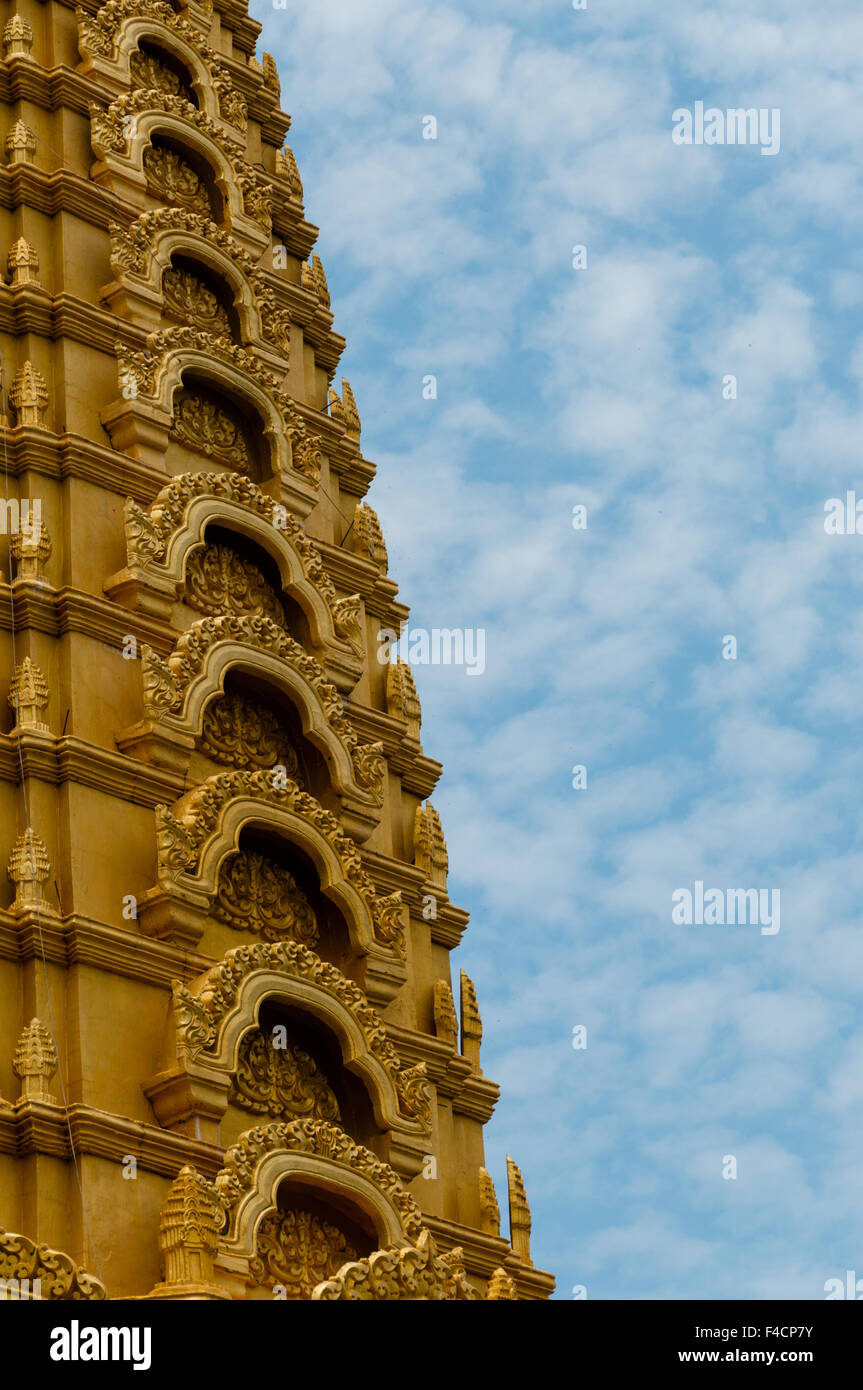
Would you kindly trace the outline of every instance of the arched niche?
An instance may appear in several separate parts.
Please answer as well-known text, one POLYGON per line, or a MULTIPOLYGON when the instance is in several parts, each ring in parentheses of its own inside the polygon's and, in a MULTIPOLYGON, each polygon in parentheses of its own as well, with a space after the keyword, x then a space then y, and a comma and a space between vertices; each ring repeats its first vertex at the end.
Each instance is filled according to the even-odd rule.
POLYGON ((304 518, 319 501, 320 442, 307 428, 291 401, 280 388, 278 378, 255 353, 190 327, 177 325, 148 335, 145 352, 134 352, 117 343, 119 397, 99 413, 115 447, 161 472, 206 472, 231 469, 273 493, 280 503, 304 518), (189 428, 201 412, 197 406, 187 407, 188 420, 182 424, 184 392, 214 398, 218 413, 203 425, 207 452, 190 447, 195 443, 189 428), (246 445, 234 452, 234 430, 242 433, 246 445))
MULTIPOLYGON (((254 764, 277 787, 276 768, 284 785, 287 763, 272 756, 282 727, 287 744, 305 749, 304 766, 317 801, 343 821, 342 828, 362 842, 380 821, 386 788, 386 764, 381 743, 362 744, 348 717, 343 699, 318 661, 262 609, 263 600, 275 601, 274 590, 264 587, 257 570, 234 569, 235 553, 217 548, 203 551, 204 562, 211 561, 217 573, 202 572, 208 596, 217 607, 223 594, 242 584, 251 604, 257 596, 262 605, 244 613, 214 613, 198 620, 182 634, 167 662, 146 645, 141 652, 143 723, 117 737, 120 748, 133 753, 135 737, 149 736, 147 759, 169 765, 199 784, 207 779, 200 761, 192 768, 188 755, 200 742, 214 698, 233 688, 247 690, 251 718, 228 703, 218 711, 226 730, 220 736, 227 753, 222 761, 240 773, 254 764)), ((207 755, 219 759, 219 743, 207 755)))
POLYGON ((231 288, 224 278, 198 259, 181 248, 176 248, 163 266, 160 278, 163 325, 184 324, 212 334, 217 338, 230 342, 241 342, 241 328, 231 288))
MULTIPOLYGON (((189 777, 192 782, 199 782, 228 769, 261 768, 265 770, 284 768, 286 776, 314 795, 318 801, 336 815, 340 810, 340 799, 325 758, 304 731, 302 712, 284 686, 277 685, 259 672, 253 658, 246 663, 227 666, 220 675, 218 687, 204 698, 195 731, 195 750, 189 762, 189 777)), ((350 769, 346 766, 338 768, 341 780, 350 769)))
POLYGON ((226 1147, 235 1142, 250 1125, 299 1119, 323 1120, 345 1131, 351 1138, 377 1152, 381 1147, 381 1125, 374 1112, 381 1113, 381 1080, 352 1070, 351 1052, 334 1030, 331 1022, 290 996, 274 993, 260 999, 256 1020, 242 1032, 237 1042, 230 1073, 227 1109, 221 1125, 221 1141, 226 1147))
POLYGON ((101 86, 120 95, 130 87, 159 90, 168 95, 180 95, 227 129, 244 133, 247 127, 247 104, 226 65, 182 12, 188 8, 176 0, 112 0, 111 6, 105 6, 94 16, 81 9, 77 11, 80 50, 83 56, 78 71, 99 77, 101 86), (136 69, 135 54, 149 50, 157 54, 161 64, 181 78, 183 89, 179 94, 169 78, 161 80, 158 72, 136 69))
POLYGON ((294 843, 260 826, 250 826, 240 834, 237 845, 224 855, 217 870, 213 895, 201 944, 206 954, 219 960, 229 949, 241 945, 292 940, 306 947, 350 979, 358 978, 360 965, 343 910, 324 893, 314 863, 294 843))
POLYGON ((277 1190, 275 1207, 260 1218, 255 1231, 255 1251, 248 1265, 248 1287, 244 1301, 272 1301, 274 1297, 288 1301, 309 1301, 315 1288, 335 1276, 344 1264, 368 1257, 374 1250, 377 1237, 374 1224, 366 1212, 340 1190, 318 1188, 299 1177, 293 1180, 286 1178, 277 1190))
POLYGON ((272 422, 266 422, 247 398, 198 371, 183 371, 171 397, 171 418, 165 462, 166 471, 175 477, 187 472, 232 471, 259 485, 273 477, 272 422))
POLYGON ((262 612, 307 650, 314 650, 319 644, 305 605, 298 598, 289 576, 284 575, 285 557, 272 542, 274 538, 268 530, 262 537, 250 536, 232 524, 232 518, 225 518, 228 524, 221 524, 219 519, 207 520, 199 543, 185 551, 182 557, 182 587, 178 601, 186 611, 173 613, 175 625, 182 629, 188 628, 201 615, 262 612))
POLYGON ((157 884, 139 899, 138 922, 144 934, 196 947, 205 930, 217 886, 221 862, 239 847, 242 835, 271 834, 291 843, 311 861, 324 895, 335 905, 347 924, 352 948, 361 963, 362 985, 373 1004, 388 1003, 397 995, 406 978, 405 919, 401 891, 380 895, 339 819, 289 779, 284 787, 269 772, 244 770, 227 772, 210 778, 178 799, 172 807, 156 806, 157 884))
POLYGON ((142 213, 130 227, 111 225, 111 266, 116 278, 104 287, 101 298, 119 316, 130 317, 151 332, 163 326, 162 275, 165 267, 179 256, 193 262, 224 287, 226 305, 232 309, 239 327, 236 340, 245 344, 270 345, 266 349, 286 369, 291 351, 291 311, 278 307, 273 290, 259 266, 206 214, 166 205, 142 213))
POLYGON ((261 571, 284 605, 287 630, 320 661, 328 678, 344 694, 353 689, 361 671, 363 655, 362 608, 358 595, 339 599, 318 550, 296 518, 270 496, 240 475, 197 472, 177 478, 160 492, 147 513, 129 498, 125 507, 126 567, 106 580, 105 590, 113 599, 184 629, 196 620, 195 610, 182 601, 189 555, 221 532, 228 533, 227 542, 234 548, 248 543, 253 549, 243 552, 261 571))
POLYGON ((186 142, 171 135, 155 132, 142 151, 141 159, 147 195, 161 204, 179 208, 208 217, 218 224, 224 219, 224 196, 218 185, 218 175, 211 163, 201 151, 190 147, 186 142))
POLYGON ((228 137, 206 114, 187 101, 146 89, 134 90, 114 101, 106 112, 91 103, 91 145, 99 160, 91 169, 92 178, 126 200, 139 204, 142 193, 150 196, 154 205, 175 205, 193 213, 207 215, 231 234, 243 250, 257 260, 269 244, 272 226, 271 188, 259 171, 244 162, 237 137, 228 137), (153 150, 167 150, 175 157, 153 156, 153 150))
POLYGON ((173 1023, 165 1067, 144 1088, 161 1125, 225 1145, 237 1133, 238 1113, 246 1113, 245 1131, 253 1118, 269 1124, 302 1122, 327 1125, 336 1135, 364 1143, 381 1160, 386 1159, 411 1178, 419 1172, 429 1140, 431 1113, 425 1064, 404 1066, 363 990, 332 964, 297 941, 259 941, 231 948, 214 967, 188 985, 174 982, 173 1023), (227 1124, 230 1138, 222 1134, 221 1125, 227 1124))
POLYGON ((216 1279, 227 1288, 233 1286, 232 1297, 245 1298, 255 1276, 250 1264, 258 1258, 257 1236, 269 1214, 292 1209, 302 1201, 316 1200, 354 1223, 374 1248, 416 1248, 424 1230, 419 1208, 392 1168, 325 1122, 295 1122, 287 1125, 275 1124, 248 1131, 225 1153, 225 1165, 216 1176, 215 1186, 228 1213, 215 1261, 216 1279))

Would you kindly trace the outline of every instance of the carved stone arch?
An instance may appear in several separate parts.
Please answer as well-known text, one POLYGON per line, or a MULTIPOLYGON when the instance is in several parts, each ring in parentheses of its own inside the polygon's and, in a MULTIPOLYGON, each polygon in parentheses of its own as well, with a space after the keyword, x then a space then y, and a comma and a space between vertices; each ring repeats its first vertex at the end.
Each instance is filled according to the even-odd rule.
POLYGON ((169 1126, 194 1113, 205 1126, 220 1121, 225 1112, 243 1038, 258 1025, 263 1004, 281 1003, 316 1021, 335 1040, 343 1067, 361 1082, 373 1119, 367 1121, 380 1131, 387 1158, 409 1179, 420 1171, 429 1140, 430 1112, 425 1063, 403 1066, 378 1015, 358 986, 299 942, 286 940, 232 948, 221 961, 188 986, 174 982, 175 1060, 145 1088, 160 1122, 169 1126))
POLYGON ((257 831, 287 840, 308 858, 317 874, 321 892, 337 907, 345 921, 351 942, 360 959, 366 993, 375 1005, 391 1002, 405 981, 404 911, 399 891, 380 898, 365 870, 356 844, 345 835, 337 818, 288 778, 284 787, 275 785, 271 772, 231 772, 212 777, 179 799, 172 808, 156 807, 158 885, 141 899, 139 921, 144 932, 194 945, 201 939, 218 885, 219 869, 227 856, 238 849, 243 831, 257 831))
POLYGON ((262 176, 244 163, 239 144, 220 130, 208 116, 182 98, 142 89, 116 99, 105 112, 91 102, 91 144, 100 161, 91 170, 92 178, 139 207, 148 190, 143 155, 154 138, 169 142, 177 149, 189 151, 213 170, 213 184, 221 197, 222 223, 248 253, 259 258, 268 245, 272 223, 270 186, 262 176))
POLYGON ((227 1211, 227 1227, 220 1240, 215 1263, 218 1282, 235 1285, 235 1297, 243 1298, 255 1252, 256 1233, 267 1214, 277 1209, 280 1187, 294 1183, 336 1198, 362 1215, 373 1226, 379 1246, 400 1249, 418 1244, 423 1232, 421 1211, 392 1168, 334 1126, 323 1121, 296 1121, 253 1128, 225 1153, 225 1163, 215 1179, 215 1187, 227 1211))
POLYGON ((309 514, 319 499, 319 450, 289 398, 279 387, 278 378, 250 351, 184 326, 149 334, 145 351, 133 352, 117 343, 118 373, 121 398, 103 410, 100 417, 116 447, 162 471, 174 418, 174 400, 187 381, 198 381, 206 389, 230 399, 248 415, 257 416, 268 453, 271 476, 266 486, 303 518, 309 514))
POLYGON ((361 602, 357 595, 339 599, 318 550, 296 518, 248 479, 226 474, 197 473, 181 475, 160 492, 146 513, 130 498, 125 509, 127 567, 106 582, 105 591, 119 601, 163 619, 170 618, 172 603, 181 593, 188 556, 204 543, 209 525, 236 532, 262 549, 278 567, 283 592, 297 604, 307 623, 310 646, 330 680, 345 694, 353 689, 362 670, 361 602))
POLYGON ((285 370, 290 350, 291 317, 287 310, 277 308, 274 293, 253 260, 217 224, 188 209, 163 207, 143 213, 128 229, 111 223, 112 256, 111 263, 117 280, 103 290, 102 297, 116 312, 130 316, 148 330, 159 330, 163 305, 162 274, 175 256, 182 255, 201 264, 212 274, 220 278, 232 296, 233 307, 239 321, 241 342, 257 344, 270 355, 273 365, 285 370))
POLYGON ((386 765, 381 744, 362 745, 346 716, 339 692, 329 683, 320 664, 268 617, 251 614, 203 618, 185 632, 167 663, 147 646, 141 650, 145 718, 151 735, 147 751, 151 757, 167 744, 168 760, 180 767, 182 748, 190 749, 202 727, 205 709, 216 694, 225 691, 227 674, 244 674, 287 697, 299 716, 303 735, 320 754, 326 766, 330 782, 341 801, 343 823, 356 840, 363 842, 380 821, 386 765))
POLYGON ((229 70, 194 25, 177 14, 173 6, 164 0, 109 0, 92 16, 79 6, 76 11, 79 31, 79 47, 84 59, 78 68, 86 75, 97 74, 105 84, 118 93, 127 89, 131 78, 130 59, 142 40, 158 45, 177 57, 190 71, 193 86, 201 108, 214 120, 244 133, 248 123, 246 102, 234 84, 229 70))

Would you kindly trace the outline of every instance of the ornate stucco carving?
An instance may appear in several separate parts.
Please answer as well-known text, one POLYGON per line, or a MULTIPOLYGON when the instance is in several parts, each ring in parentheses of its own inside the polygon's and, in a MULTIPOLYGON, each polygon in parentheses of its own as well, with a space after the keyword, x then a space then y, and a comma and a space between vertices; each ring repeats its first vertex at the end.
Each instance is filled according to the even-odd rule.
POLYGON ((258 701, 233 691, 219 696, 208 703, 204 712, 199 743, 201 751, 218 763, 235 768, 252 767, 266 769, 277 766, 285 768, 287 776, 301 783, 296 752, 273 711, 258 701))
POLYGON ((303 288, 315 294, 324 306, 329 309, 331 300, 327 279, 323 263, 319 255, 314 254, 310 262, 304 262, 302 266, 302 282, 303 288))
POLYGON ((9 58, 17 55, 29 57, 34 37, 32 25, 25 19, 16 13, 8 21, 4 27, 3 32, 4 58, 9 58))
POLYGON ((29 283, 38 284, 39 258, 35 248, 23 237, 19 237, 13 244, 7 256, 7 270, 10 274, 12 286, 29 283))
POLYGON ((162 283, 165 311, 185 323, 196 326, 221 338, 232 339, 232 330, 228 313, 215 294, 202 280, 189 269, 170 266, 163 272, 162 283))
POLYGON ((463 970, 460 973, 461 1036, 461 1051, 478 1072, 480 1066, 480 1049, 483 1031, 481 1017, 474 984, 463 970))
POLYGON ((178 73, 151 51, 143 51, 139 48, 130 54, 129 69, 134 87, 138 89, 152 89, 160 92, 184 97, 188 101, 192 101, 192 90, 180 77, 178 73))
MULTIPOLYGON (((265 275, 232 236, 210 219, 209 200, 194 210, 188 206, 161 208, 145 212, 127 229, 115 223, 110 224, 111 240, 111 265, 118 277, 130 275, 156 287, 161 266, 167 263, 174 249, 179 248, 191 255, 204 256, 214 270, 213 259, 221 262, 225 272, 232 267, 248 288, 248 296, 257 316, 259 335, 274 345, 287 360, 289 355, 291 316, 287 309, 277 307, 276 297, 265 275)), ((186 179, 193 193, 197 185, 186 179)))
POLYGON ((267 368, 251 350, 188 326, 177 326, 148 334, 146 350, 132 351, 119 341, 115 345, 119 378, 130 402, 143 397, 168 409, 177 364, 198 354, 221 363, 227 367, 239 393, 243 394, 244 381, 257 389, 267 401, 272 418, 272 429, 277 427, 290 443, 292 469, 314 486, 319 482, 320 464, 320 447, 305 425, 290 399, 280 388, 278 375, 267 368))
POLYGON ((254 1285, 281 1286, 286 1300, 309 1300, 316 1286, 338 1271, 342 1265, 357 1258, 357 1252, 337 1225, 301 1208, 271 1213, 263 1219, 255 1236, 256 1255, 249 1265, 254 1285))
POLYGON ((278 626, 284 627, 285 615, 282 601, 256 565, 239 554, 228 545, 208 544, 191 553, 187 561, 184 599, 192 608, 209 615, 262 615, 278 626))
POLYGON ((169 882, 196 875, 205 841, 215 834, 230 804, 240 798, 253 801, 258 808, 270 807, 291 812, 321 835, 336 855, 344 880, 352 886, 364 903, 373 923, 376 939, 403 956, 404 948, 403 909, 400 890, 383 897, 378 896, 365 869, 355 843, 345 835, 338 819, 290 779, 275 779, 270 773, 244 771, 221 774, 210 778, 182 798, 171 811, 163 805, 156 806, 157 838, 160 880, 169 882))
POLYGON ((519 1301, 515 1283, 502 1267, 498 1267, 493 1273, 488 1284, 486 1296, 486 1301, 519 1301))
POLYGON ((295 941, 280 941, 233 948, 191 988, 176 981, 174 985, 174 1006, 179 1056, 191 1061, 218 1048, 223 1024, 234 1007, 243 983, 255 972, 265 971, 312 983, 338 1001, 358 1025, 368 1051, 377 1061, 392 1083, 401 1114, 427 1127, 430 1115, 425 1063, 403 1066, 388 1036, 379 1014, 367 1001, 362 991, 335 967, 295 941))
POLYGON ((465 1274, 462 1249, 456 1248, 444 1254, 438 1254, 434 1240, 429 1230, 422 1230, 415 1247, 375 1251, 370 1257, 345 1265, 336 1276, 320 1284, 311 1295, 313 1301, 481 1301, 481 1296, 469 1283, 465 1274))
POLYGON ((252 465, 243 429, 239 422, 210 399, 193 391, 184 391, 175 398, 173 418, 170 436, 187 447, 228 467, 246 477, 252 472, 252 465))
POLYGON ((213 915, 226 924, 238 930, 256 933, 266 941, 278 941, 289 938, 307 947, 315 946, 319 934, 317 922, 309 901, 287 869, 263 854, 242 850, 224 860, 220 867, 218 887, 213 907, 213 915))
POLYGON ((34 505, 33 512, 33 522, 25 528, 23 524, 11 537, 10 547, 16 562, 16 579, 44 583, 44 566, 52 551, 52 544, 49 531, 40 514, 38 525, 34 505))
POLYGON ((8 695, 8 703, 15 715, 15 729, 28 728, 47 732, 48 727, 39 717, 49 703, 49 692, 47 683, 41 669, 27 656, 17 665, 8 695))
POLYGON ((435 982, 433 994, 433 1010, 436 1036, 454 1048, 458 1046, 458 1018, 456 1012, 451 988, 447 980, 439 980, 435 982))
POLYGON ((16 885, 15 897, 10 910, 16 914, 32 907, 47 907, 42 891, 42 886, 50 877, 51 867, 47 849, 43 841, 31 830, 27 829, 15 842, 7 865, 7 875, 10 881, 16 885))
POLYGON ((45 379, 30 361, 26 361, 15 374, 9 395, 19 425, 45 428, 44 417, 49 399, 48 387, 45 379))
POLYGON ((423 1231, 421 1211, 392 1168, 378 1159, 370 1150, 356 1143, 343 1131, 325 1121, 298 1120, 286 1123, 278 1122, 248 1130, 224 1155, 224 1165, 216 1177, 215 1184, 230 1213, 240 1205, 245 1195, 254 1189, 257 1171, 267 1157, 280 1151, 290 1154, 301 1154, 328 1161, 363 1179, 380 1194, 397 1215, 404 1237, 410 1241, 417 1242, 423 1231))
POLYGON ((404 720, 407 725, 408 736, 419 741, 421 725, 421 707, 414 679, 409 664, 401 660, 388 664, 387 673, 387 688, 386 692, 388 713, 404 720))
POLYGON ((272 188, 265 176, 242 159, 240 148, 241 138, 228 127, 218 127, 207 114, 180 96, 151 89, 135 90, 117 98, 104 110, 94 102, 90 101, 91 141, 94 150, 101 160, 113 156, 130 163, 134 158, 133 150, 139 139, 137 127, 157 130, 190 127, 221 155, 229 169, 242 211, 266 233, 270 232, 272 224, 272 188), (168 117, 168 122, 160 121, 158 117, 168 117))
POLYGON ((246 1033, 241 1042, 230 1098, 234 1104, 250 1112, 285 1119, 306 1118, 321 1119, 339 1123, 341 1119, 338 1101, 327 1079, 314 1060, 302 1047, 290 1044, 283 1048, 275 1046, 272 1038, 259 1028, 246 1033))
POLYGON ((211 210, 210 197, 204 182, 194 167, 176 151, 165 146, 151 145, 143 152, 142 165, 149 189, 154 195, 191 212, 208 217, 211 210))
MULTIPOLYGON (((152 30, 143 36, 156 39, 163 30, 178 38, 199 57, 217 99, 220 115, 244 133, 247 126, 247 110, 245 100, 235 87, 229 71, 218 59, 218 55, 205 42, 196 26, 178 15, 166 0, 109 0, 92 16, 80 6, 75 10, 79 28, 79 46, 84 56, 106 58, 118 62, 120 44, 130 21, 141 18, 153 21, 152 30)), ((134 57, 133 53, 130 57, 130 68, 134 57)))
POLYGON ((336 602, 336 590, 324 567, 320 552, 300 523, 273 499, 249 480, 226 474, 186 473, 179 476, 160 492, 147 513, 130 498, 125 507, 128 564, 146 568, 155 566, 164 559, 169 539, 184 524, 191 503, 212 498, 219 502, 230 502, 263 518, 273 530, 285 538, 300 558, 304 575, 332 611, 336 602))
POLYGON ((500 1213, 494 1183, 490 1173, 483 1167, 479 1168, 479 1187, 481 1222, 482 1230, 493 1236, 500 1236, 500 1213))
POLYGON ((274 657, 299 676, 324 718, 331 739, 337 740, 348 760, 354 786, 377 807, 383 803, 385 764, 382 744, 361 745, 345 711, 343 700, 336 688, 327 680, 322 667, 304 648, 268 617, 259 612, 202 618, 184 633, 166 662, 144 644, 141 650, 145 713, 152 718, 179 712, 188 706, 190 687, 208 667, 211 655, 222 643, 274 657))
POLYGON ((162 1209, 159 1227, 159 1246, 165 1266, 165 1285, 174 1287, 211 1283, 213 1279, 213 1265, 226 1215, 224 1205, 215 1187, 191 1165, 185 1165, 173 1183, 162 1209))
POLYGON ((355 552, 373 561, 385 574, 388 567, 388 556, 381 526, 376 513, 368 504, 360 503, 356 508, 352 525, 348 538, 349 543, 355 552))
POLYGON ((285 178, 289 184, 292 194, 301 200, 303 196, 303 188, 296 159, 292 150, 289 146, 285 145, 282 149, 276 152, 275 161, 275 168, 277 176, 285 178))
POLYGON ((5 146, 9 164, 27 163, 32 161, 37 149, 37 141, 35 133, 24 121, 18 120, 11 127, 6 137, 5 146))
POLYGON ((29 1280, 31 1289, 35 1280, 39 1282, 41 1299, 60 1301, 100 1301, 107 1298, 105 1287, 99 1280, 85 1272, 67 1254, 34 1241, 24 1235, 12 1233, 0 1228, 0 1280, 29 1280))

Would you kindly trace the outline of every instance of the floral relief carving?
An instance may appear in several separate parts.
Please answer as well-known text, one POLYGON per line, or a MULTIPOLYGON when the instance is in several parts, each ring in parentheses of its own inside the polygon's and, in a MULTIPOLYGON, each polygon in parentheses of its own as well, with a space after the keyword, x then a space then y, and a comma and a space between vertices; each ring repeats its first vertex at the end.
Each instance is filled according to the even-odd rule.
POLYGON ((280 426, 291 445, 291 468, 316 486, 320 480, 320 445, 306 426, 291 400, 279 385, 281 378, 262 363, 250 349, 189 326, 182 325, 150 333, 146 339, 147 348, 135 352, 118 340, 114 343, 121 381, 136 383, 135 396, 156 397, 157 387, 167 369, 170 355, 176 353, 197 352, 227 364, 253 381, 269 398, 279 416, 280 426))
POLYGON ((325 1076, 311 1056, 301 1047, 294 1045, 279 1049, 263 1030, 255 1029, 245 1035, 240 1045, 236 1072, 230 1096, 231 1102, 250 1112, 288 1119, 309 1118, 339 1122, 341 1118, 337 1099, 325 1076))
POLYGON ((0 1228, 0 1280, 23 1279, 40 1281, 42 1299, 62 1301, 101 1301, 107 1298, 105 1287, 101 1282, 77 1266, 69 1256, 44 1244, 38 1244, 24 1235, 14 1234, 0 1228))
POLYGON ((143 168, 147 181, 149 191, 155 196, 208 217, 211 211, 210 199, 206 186, 194 168, 175 151, 165 147, 151 145, 143 153, 143 168))
POLYGON ((234 614, 261 614, 280 627, 284 625, 285 615, 281 600, 256 566, 225 544, 208 544, 191 553, 187 564, 185 600, 191 607, 207 614, 217 615, 234 614))
POLYGON ((222 1021, 235 1004, 242 982, 255 971, 277 972, 286 976, 316 984, 341 1003, 360 1027, 367 1047, 390 1078, 395 1088, 401 1114, 417 1120, 427 1130, 430 1119, 425 1063, 403 1067, 378 1012, 369 1004, 362 990, 335 967, 298 942, 283 940, 276 943, 257 943, 232 949, 196 983, 194 990, 175 980, 173 987, 175 1015, 179 1055, 191 1061, 217 1047, 222 1021))
POLYGON ((202 328, 218 337, 231 339, 232 332, 228 313, 215 294, 199 277, 189 270, 172 266, 164 271, 162 278, 165 311, 183 321, 202 328))
POLYGON ((258 702, 238 692, 233 691, 219 696, 208 704, 203 717, 200 740, 201 750, 216 761, 234 767, 254 766, 262 768, 284 767, 286 774, 297 781, 299 770, 297 755, 274 712, 258 702))
POLYGON ((230 467, 246 477, 251 473, 251 461, 241 426, 213 402, 196 394, 183 394, 175 399, 173 421, 170 432, 171 437, 187 447, 230 467))
POLYGON ((308 900, 288 870, 278 863, 259 853, 241 850, 225 860, 220 870, 218 886, 212 914, 229 926, 241 930, 258 933, 267 941, 277 941, 289 938, 307 947, 313 946, 318 938, 317 921, 308 900))
MULTIPOLYGON (((350 757, 354 782, 377 806, 383 803, 386 766, 382 743, 360 744, 338 690, 327 679, 322 666, 305 649, 257 607, 254 612, 205 617, 182 635, 167 663, 143 643, 141 655, 146 710, 154 715, 181 707, 184 691, 203 668, 210 649, 220 642, 235 642, 275 656, 293 668, 315 692, 328 725, 350 757)), ((197 589, 189 601, 194 606, 239 603, 247 593, 255 594, 257 590, 241 588, 238 580, 236 588, 209 586, 199 602, 197 589)), ((390 940, 400 935, 401 899, 397 893, 383 900, 381 926, 390 940)))
POLYGON ((462 1249, 457 1247, 439 1256, 432 1234, 424 1228, 414 1247, 376 1251, 368 1258, 348 1264, 314 1290, 311 1298, 316 1301, 482 1301, 481 1296, 468 1282, 464 1266, 462 1249))
POLYGON ((256 1237, 256 1257, 250 1262, 250 1273, 256 1285, 282 1285, 287 1300, 308 1300, 317 1284, 329 1279, 347 1262, 357 1260, 357 1252, 338 1227, 306 1211, 293 1209, 285 1212, 278 1211, 266 1216, 259 1227, 256 1237))
POLYGON ((183 82, 178 74, 154 53, 139 49, 130 56, 130 73, 135 87, 139 89, 148 89, 183 97, 192 102, 192 90, 183 82))

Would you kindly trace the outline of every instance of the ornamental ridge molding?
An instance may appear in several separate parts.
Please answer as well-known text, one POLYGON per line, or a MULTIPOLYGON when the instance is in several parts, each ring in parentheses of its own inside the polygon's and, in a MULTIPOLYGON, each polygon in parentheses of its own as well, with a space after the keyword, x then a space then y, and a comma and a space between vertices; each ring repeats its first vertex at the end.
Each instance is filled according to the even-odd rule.
POLYGON ((282 941, 274 943, 259 943, 233 948, 190 988, 179 981, 173 982, 173 991, 178 1057, 186 1064, 217 1050, 226 1016, 235 1008, 243 983, 255 972, 275 973, 316 985, 338 1001, 357 1022, 369 1053, 377 1060, 393 1085, 401 1116, 415 1120, 427 1131, 431 1120, 426 1063, 403 1066, 377 1011, 368 1003, 363 991, 336 968, 296 941, 282 941))
POLYGON ((0 1228, 0 1280, 29 1280, 31 1296, 53 1301, 101 1301, 107 1299, 107 1293, 103 1284, 80 1267, 65 1253, 37 1243, 24 1235, 12 1233, 0 1228), (32 1293, 33 1281, 39 1281, 39 1295, 32 1293))
POLYGON ((271 401, 291 446, 291 467, 313 484, 319 483, 319 447, 288 396, 279 386, 280 376, 264 365, 249 347, 229 343, 211 334, 186 326, 177 326, 147 334, 145 350, 133 351, 120 341, 114 342, 121 385, 126 399, 133 400, 144 397, 155 403, 168 405, 164 398, 172 359, 184 353, 197 353, 225 364, 253 382, 271 401))
POLYGON ((270 807, 293 813, 323 837, 336 856, 344 879, 359 896, 369 915, 376 941, 403 960, 405 953, 402 897, 400 889, 384 897, 378 896, 354 842, 344 833, 337 818, 288 777, 283 785, 276 785, 272 772, 234 771, 212 777, 186 794, 170 809, 162 804, 155 808, 160 884, 179 887, 200 872, 202 855, 206 842, 219 831, 231 804, 243 799, 251 800, 259 807, 270 807))
MULTIPOLYGON (((379 807, 383 804, 386 766, 382 743, 362 744, 345 714, 342 696, 328 680, 320 663, 271 619, 259 613, 245 615, 230 614, 200 619, 182 634, 167 662, 145 643, 141 647, 144 707, 146 716, 152 720, 177 719, 189 714, 190 688, 207 669, 215 649, 224 644, 237 644, 274 657, 295 672, 313 693, 333 736, 341 745, 350 763, 355 788, 379 807)), ((197 723, 197 709, 191 722, 197 723)))
POLYGON ((369 1149, 355 1143, 345 1132, 326 1121, 300 1120, 286 1123, 278 1122, 248 1130, 225 1152, 224 1165, 215 1178, 215 1187, 230 1214, 235 1217, 242 1198, 255 1189, 257 1170, 268 1156, 281 1151, 330 1161, 363 1178, 379 1191, 387 1203, 397 1214, 404 1237, 415 1245, 424 1230, 420 1208, 392 1168, 378 1159, 369 1149))
POLYGON ((439 1254, 430 1231, 423 1229, 414 1247, 379 1250, 366 1258, 344 1264, 335 1277, 318 1285, 311 1294, 312 1301, 484 1301, 467 1280, 461 1247, 456 1247, 444 1254, 439 1254))
MULTIPOLYGON (((197 55, 204 67, 218 102, 220 116, 242 132, 246 132, 248 121, 246 101, 236 89, 229 71, 216 53, 202 38, 198 28, 179 16, 165 0, 109 0, 93 16, 79 5, 75 10, 79 32, 79 49, 85 58, 102 58, 117 63, 121 62, 123 32, 128 26, 127 21, 139 20, 156 23, 180 40, 197 55)), ((158 37, 157 30, 151 37, 158 37)))

